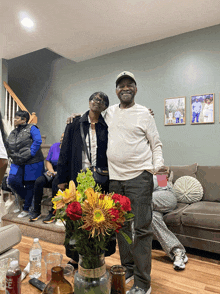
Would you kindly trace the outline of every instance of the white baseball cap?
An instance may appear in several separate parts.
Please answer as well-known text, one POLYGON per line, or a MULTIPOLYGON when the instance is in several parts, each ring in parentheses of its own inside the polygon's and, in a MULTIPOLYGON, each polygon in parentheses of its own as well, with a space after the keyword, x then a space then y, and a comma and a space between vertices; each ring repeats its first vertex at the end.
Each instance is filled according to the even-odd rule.
POLYGON ((116 88, 120 80, 127 77, 132 79, 135 83, 136 86, 136 82, 134 74, 128 71, 124 71, 122 72, 117 76, 116 81, 116 88))

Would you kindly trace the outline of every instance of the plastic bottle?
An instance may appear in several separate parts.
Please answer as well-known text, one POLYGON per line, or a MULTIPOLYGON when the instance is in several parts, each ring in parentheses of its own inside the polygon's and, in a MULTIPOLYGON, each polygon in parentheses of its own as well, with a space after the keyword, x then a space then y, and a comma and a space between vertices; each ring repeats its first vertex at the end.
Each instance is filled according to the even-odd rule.
POLYGON ((32 278, 39 278, 41 275, 41 267, 42 249, 38 238, 35 238, 32 246, 29 253, 30 267, 29 277, 32 278))
POLYGON ((20 268, 17 260, 14 260, 10 262, 10 266, 6 274, 6 293, 9 294, 21 294, 21 270, 20 268))

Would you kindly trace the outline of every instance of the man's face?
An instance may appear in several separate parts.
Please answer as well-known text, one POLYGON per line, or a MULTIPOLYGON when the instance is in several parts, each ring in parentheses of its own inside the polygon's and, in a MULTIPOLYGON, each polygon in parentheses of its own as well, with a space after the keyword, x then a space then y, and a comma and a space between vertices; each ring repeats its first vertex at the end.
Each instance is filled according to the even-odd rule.
POLYGON ((15 116, 14 123, 15 128, 16 126, 25 124, 26 123, 26 119, 18 116, 15 116))
POLYGON ((134 98, 137 92, 137 88, 134 81, 132 79, 128 78, 123 78, 119 83, 116 88, 116 93, 118 97, 122 104, 128 104, 128 105, 134 102, 134 98))

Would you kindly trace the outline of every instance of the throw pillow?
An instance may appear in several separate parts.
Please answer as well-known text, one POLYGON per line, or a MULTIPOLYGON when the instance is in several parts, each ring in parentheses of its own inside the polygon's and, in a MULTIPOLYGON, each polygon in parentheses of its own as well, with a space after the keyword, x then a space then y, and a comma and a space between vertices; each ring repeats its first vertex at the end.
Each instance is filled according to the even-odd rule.
POLYGON ((174 185, 174 192, 177 198, 177 202, 187 203, 191 203, 196 202, 201 200, 203 196, 203 188, 200 182, 196 179, 190 176, 183 176, 176 180, 175 184, 174 185))
POLYGON ((179 178, 183 176, 190 176, 196 178, 197 169, 198 165, 199 164, 195 163, 191 165, 179 166, 171 166, 170 168, 172 172, 173 170, 173 184, 179 178))

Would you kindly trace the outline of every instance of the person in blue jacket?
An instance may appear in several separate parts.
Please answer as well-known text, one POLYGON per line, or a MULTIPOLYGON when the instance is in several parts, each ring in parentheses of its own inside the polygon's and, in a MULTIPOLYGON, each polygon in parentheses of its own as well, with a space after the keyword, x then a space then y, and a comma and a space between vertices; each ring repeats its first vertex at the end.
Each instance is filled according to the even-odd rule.
POLYGON ((17 217, 21 218, 29 215, 29 209, 32 203, 33 193, 34 184, 36 179, 43 174, 44 170, 44 157, 41 148, 42 141, 40 131, 36 125, 32 124, 28 124, 30 117, 29 113, 26 111, 18 111, 15 113, 15 117, 14 124, 15 128, 10 134, 6 142, 6 146, 9 156, 12 160, 12 162, 8 178, 8 184, 12 191, 16 193, 25 200, 23 210, 17 217))

